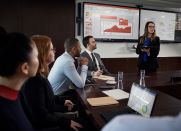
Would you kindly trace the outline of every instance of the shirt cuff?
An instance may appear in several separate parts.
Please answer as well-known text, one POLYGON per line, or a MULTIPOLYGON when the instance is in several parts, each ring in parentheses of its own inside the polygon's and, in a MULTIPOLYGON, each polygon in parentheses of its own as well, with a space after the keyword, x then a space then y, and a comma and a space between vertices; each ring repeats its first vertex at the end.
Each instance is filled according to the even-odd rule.
POLYGON ((91 74, 92 78, 94 74, 94 71, 92 71, 91 74))
POLYGON ((82 65, 81 69, 82 68, 84 70, 88 70, 88 66, 86 65, 82 65))

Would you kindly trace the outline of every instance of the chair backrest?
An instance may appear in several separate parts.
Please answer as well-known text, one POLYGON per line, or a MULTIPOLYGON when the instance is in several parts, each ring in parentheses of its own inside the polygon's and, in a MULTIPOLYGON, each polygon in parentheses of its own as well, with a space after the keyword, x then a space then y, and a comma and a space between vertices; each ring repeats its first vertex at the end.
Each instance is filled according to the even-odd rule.
POLYGON ((25 87, 23 87, 20 92, 19 98, 24 111, 29 121, 32 123, 33 121, 32 115, 32 111, 29 105, 25 95, 24 88, 25 87))

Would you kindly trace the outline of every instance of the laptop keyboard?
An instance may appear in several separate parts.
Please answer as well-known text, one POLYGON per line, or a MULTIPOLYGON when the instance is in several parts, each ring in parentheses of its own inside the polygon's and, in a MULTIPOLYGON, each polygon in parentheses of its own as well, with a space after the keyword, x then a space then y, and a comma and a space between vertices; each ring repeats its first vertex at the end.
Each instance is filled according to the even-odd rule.
POLYGON ((126 114, 139 114, 137 112, 130 108, 131 107, 126 106, 123 110, 108 112, 103 112, 101 113, 101 117, 103 117, 103 118, 107 123, 109 121, 114 117, 118 115, 119 115, 123 114, 121 115, 126 114))

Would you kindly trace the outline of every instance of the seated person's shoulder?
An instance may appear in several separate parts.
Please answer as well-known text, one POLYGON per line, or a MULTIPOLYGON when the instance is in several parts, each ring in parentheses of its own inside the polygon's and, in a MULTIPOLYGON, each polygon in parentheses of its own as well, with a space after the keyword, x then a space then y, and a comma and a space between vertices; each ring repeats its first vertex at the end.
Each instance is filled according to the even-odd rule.
POLYGON ((100 57, 100 54, 96 53, 93 54, 100 57))
POLYGON ((80 56, 84 56, 87 55, 87 52, 85 51, 81 53, 80 56))

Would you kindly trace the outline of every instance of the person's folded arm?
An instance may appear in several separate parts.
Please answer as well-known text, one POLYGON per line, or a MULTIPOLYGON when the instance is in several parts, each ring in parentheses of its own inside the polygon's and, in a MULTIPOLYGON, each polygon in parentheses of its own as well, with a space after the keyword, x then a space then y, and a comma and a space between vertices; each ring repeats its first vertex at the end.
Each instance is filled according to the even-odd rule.
POLYGON ((139 37, 137 46, 136 50, 136 54, 140 54, 144 53, 142 50, 143 44, 141 44, 141 41, 142 37, 139 37))
MULTIPOLYGON (((63 117, 62 118, 58 118, 52 113, 55 107, 52 104, 52 111, 48 110, 46 106, 47 99, 45 98, 47 97, 45 93, 46 91, 45 86, 47 86, 45 81, 41 79, 36 79, 38 80, 33 83, 31 83, 30 82, 29 87, 31 87, 31 90, 26 90, 28 91, 26 93, 34 94, 30 99, 32 111, 34 117, 36 121, 36 123, 40 123, 39 124, 55 126, 57 125, 63 127, 69 127, 70 125, 70 120, 63 117)), ((26 88, 28 89, 28 87, 26 88)))
POLYGON ((101 68, 102 71, 103 69, 103 74, 111 75, 109 74, 111 74, 104 65, 100 57, 99 63, 101 68))
POLYGON ((77 86, 75 87, 82 88, 85 86, 85 82, 87 77, 87 73, 88 67, 87 65, 83 65, 77 68, 81 68, 77 70, 80 70, 80 76, 79 74, 75 67, 74 63, 70 62, 67 62, 66 65, 68 65, 64 68, 64 72, 65 74, 72 82, 73 83, 77 86))
POLYGON ((64 105, 64 103, 67 98, 67 96, 55 95, 54 94, 55 103, 57 104, 64 105))

